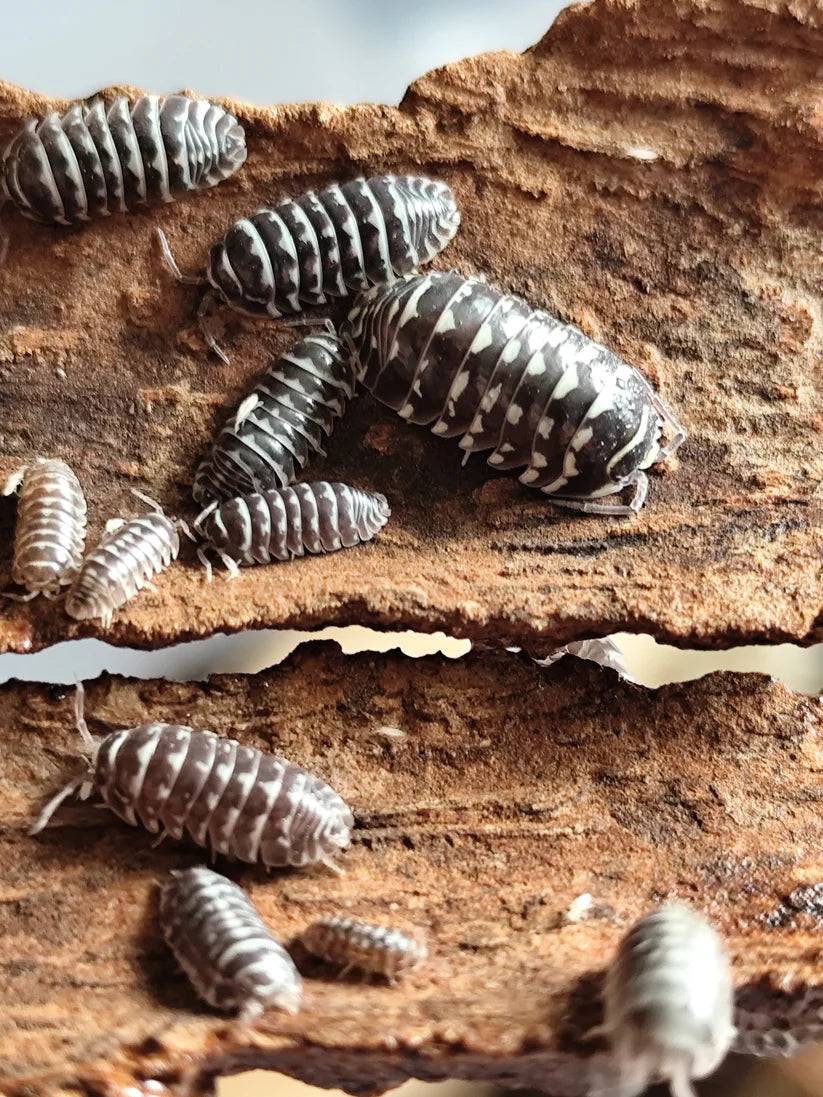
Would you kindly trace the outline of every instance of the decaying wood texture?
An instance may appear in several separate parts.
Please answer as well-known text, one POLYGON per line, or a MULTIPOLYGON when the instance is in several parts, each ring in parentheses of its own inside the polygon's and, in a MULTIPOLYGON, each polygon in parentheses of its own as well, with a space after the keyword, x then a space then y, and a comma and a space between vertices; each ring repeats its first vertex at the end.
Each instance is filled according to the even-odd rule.
MULTIPOLYGON (((462 471, 458 446, 400 421, 367 396, 358 400, 308 477, 341 479, 387 494, 393 509, 392 523, 373 545, 348 553, 247 572, 232 584, 207 584, 192 551, 117 618, 106 638, 143 647, 243 627, 356 623, 432 630, 541 648, 622 628, 645 630, 673 643, 702 646, 821 637, 823 539, 820 291, 823 178, 823 4, 817 0, 598 0, 564 11, 543 41, 525 54, 496 53, 456 63, 416 81, 399 107, 306 105, 259 108, 232 102, 248 133, 249 161, 234 179, 193 200, 68 232, 36 226, 5 210, 12 251, 0 275, 0 475, 34 454, 60 455, 78 467, 89 495, 93 540, 107 518, 139 509, 128 488, 146 489, 174 513, 194 514, 186 488, 216 423, 272 355, 294 339, 294 330, 254 325, 222 310, 215 320, 233 361, 230 368, 207 356, 195 322, 196 290, 175 284, 160 261, 152 229, 162 225, 182 266, 202 267, 209 246, 237 216, 269 201, 363 172, 412 171, 443 176, 457 191, 464 227, 437 265, 480 274, 581 327, 643 369, 691 432, 678 465, 652 477, 649 504, 635 520, 582 517, 561 511, 476 458, 462 471)), ((0 607, 0 648, 25 652, 67 636, 100 634, 39 603, 0 607)), ((23 116, 58 104, 7 85, 0 87, 0 139, 11 133, 23 116)), ((0 582, 8 576, 14 503, 0 504, 0 582)))
POLYGON ((153 849, 151 836, 88 804, 67 804, 41 836, 29 839, 24 829, 45 798, 76 770, 79 741, 67 692, 16 683, 0 689, 0 1092, 13 1097, 111 1097, 208 1091, 213 1075, 262 1065, 356 1093, 379 1093, 409 1077, 474 1077, 583 1097, 589 1069, 604 1057, 603 1047, 580 1038, 598 1020, 602 972, 629 923, 660 898, 678 896, 706 910, 729 941, 736 982, 750 1007, 779 1013, 821 979, 819 928, 823 838, 819 785, 821 704, 759 676, 720 675, 650 693, 620 681, 614 673, 571 659, 545 670, 510 654, 473 653, 461 660, 342 653, 333 645, 311 644, 257 677, 221 677, 201 685, 106 679, 90 684, 87 709, 93 733, 153 718, 193 723, 284 754, 329 780, 356 811, 354 842, 340 878, 324 869, 275 873, 219 862, 245 888, 275 931, 290 939, 319 916, 348 914, 424 931, 431 958, 395 988, 343 978, 304 955, 298 957, 306 979, 303 1009, 294 1017, 270 1011, 253 1029, 231 1023, 200 1004, 162 945, 156 919, 157 887, 168 869, 203 862, 202 850, 170 840, 153 849), (587 919, 567 925, 563 914, 586 891, 593 897, 587 919))

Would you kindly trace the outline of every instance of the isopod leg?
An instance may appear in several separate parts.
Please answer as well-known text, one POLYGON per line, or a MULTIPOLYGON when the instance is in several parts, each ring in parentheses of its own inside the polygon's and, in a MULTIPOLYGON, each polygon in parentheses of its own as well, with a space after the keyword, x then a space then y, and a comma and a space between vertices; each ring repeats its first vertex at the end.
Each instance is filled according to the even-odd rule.
POLYGON ((624 487, 634 486, 634 493, 629 504, 610 504, 584 500, 564 499, 550 496, 551 502, 562 507, 587 513, 611 516, 631 516, 637 514, 644 505, 648 491, 648 479, 643 471, 636 471, 626 482, 624 487))
POLYGON ((78 731, 85 744, 94 750, 96 743, 94 738, 90 732, 84 716, 85 694, 83 683, 78 681, 75 688, 74 706, 75 724, 78 731))
POLYGON ((215 299, 212 292, 204 294, 198 309, 198 320, 202 336, 209 350, 216 354, 226 365, 230 365, 230 359, 220 346, 212 333, 210 332, 206 323, 206 315, 209 308, 215 299))
POLYGON ((240 574, 240 569, 237 563, 230 557, 226 554, 218 551, 218 555, 222 563, 228 571, 227 581, 238 578, 240 574))
POLYGON ((203 536, 202 524, 206 517, 210 514, 217 508, 219 504, 217 500, 213 500, 198 514, 193 523, 193 528, 196 534, 203 536))
POLYGON ((674 437, 659 452, 657 460, 661 461, 676 451, 687 438, 687 432, 656 393, 652 390, 652 405, 661 417, 674 431, 674 437))
POLYGON ((1 597, 14 601, 24 603, 33 600, 41 592, 37 591, 33 591, 25 594, 21 594, 8 592, 2 592, 1 597))
POLYGON ((49 800, 40 812, 28 832, 31 837, 42 831, 63 802, 76 792, 86 780, 88 776, 84 773, 75 778, 65 786, 49 800))
POLYGON ((213 570, 211 562, 206 555, 205 551, 202 547, 198 547, 197 553, 198 558, 203 566, 206 573, 206 581, 210 584, 213 580, 213 570))
POLYGON ((321 327, 330 335, 336 337, 338 332, 330 318, 320 318, 300 317, 298 318, 281 318, 278 322, 285 326, 294 327, 308 326, 321 327))
POLYGON ((205 275, 198 275, 191 272, 182 272, 173 256, 164 232, 161 228, 156 227, 155 231, 159 240, 164 261, 174 277, 179 283, 190 285, 202 285, 207 284, 208 280, 205 275))

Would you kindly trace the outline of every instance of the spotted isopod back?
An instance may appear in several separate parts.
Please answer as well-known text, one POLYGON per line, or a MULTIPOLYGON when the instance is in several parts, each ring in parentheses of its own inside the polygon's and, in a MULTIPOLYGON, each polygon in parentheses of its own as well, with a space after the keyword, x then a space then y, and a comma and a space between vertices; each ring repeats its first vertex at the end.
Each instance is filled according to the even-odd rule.
POLYGON ((3 192, 26 217, 49 224, 70 225, 152 204, 167 203, 185 194, 209 188, 233 174, 244 162, 246 155, 244 131, 235 118, 222 107, 200 99, 176 95, 165 98, 146 94, 131 102, 121 96, 107 108, 101 99, 72 105, 62 117, 54 111, 41 118, 29 118, 4 150, 0 167, 3 192))
POLYGON ((309 952, 331 963, 342 966, 346 970, 354 968, 370 973, 382 974, 392 983, 408 971, 425 961, 427 953, 424 943, 409 934, 399 930, 351 917, 331 917, 312 923, 300 936, 300 941, 309 952))
POLYGON ((35 463, 25 466, 10 478, 4 489, 3 494, 19 493, 12 571, 12 580, 27 589, 29 598, 41 593, 48 598, 56 597, 62 587, 71 583, 80 568, 85 543, 87 507, 81 486, 73 470, 60 459, 38 459, 35 463))
POLYGON ((322 441, 331 434, 336 419, 341 416, 354 392, 355 379, 353 365, 341 342, 331 334, 317 334, 306 337, 269 365, 265 373, 217 435, 211 450, 198 467, 192 490, 195 499, 201 503, 287 486, 314 453, 323 453, 322 441))
POLYGON ((685 905, 671 904, 642 917, 622 941, 606 979, 604 1031, 610 1036, 619 1085, 605 1091, 620 1097, 636 1097, 655 1081, 668 1082, 675 1097, 696 1097, 690 1080, 704 1077, 717 1068, 729 1050, 733 1039, 733 990, 729 961, 719 936, 703 916, 685 905))
POLYGON ((112 732, 100 741, 91 739, 79 708, 77 722, 92 755, 87 770, 59 791, 45 807, 32 828, 32 834, 41 831, 63 800, 77 790, 82 799, 96 791, 106 805, 126 823, 181 840, 186 833, 195 844, 246 863, 261 863, 267 867, 303 866, 319 862, 335 867, 333 857, 348 846, 353 822, 351 811, 336 792, 319 779, 293 763, 204 730, 163 723, 150 723, 112 732))
POLYGON ((207 546, 214 549, 231 572, 236 572, 237 565, 248 566, 286 560, 303 555, 325 553, 351 547, 372 539, 387 522, 391 513, 387 500, 382 494, 368 492, 340 483, 318 482, 297 484, 286 488, 242 496, 209 507, 195 520, 194 527, 207 546))
POLYGON ((65 605, 66 612, 75 619, 99 618, 105 628, 110 625, 115 611, 137 594, 151 579, 177 558, 180 543, 177 523, 158 511, 131 519, 111 530, 85 558, 69 590, 65 605))
POLYGON ((433 272, 423 275, 410 275, 388 286, 375 287, 358 297, 339 333, 354 355, 359 381, 381 401, 411 423, 431 426, 433 433, 446 437, 462 436, 459 444, 468 454, 492 449, 488 463, 499 470, 527 466, 519 479, 567 506, 592 512, 619 514, 639 511, 648 490, 645 469, 678 447, 685 437, 641 373, 577 329, 531 307, 521 298, 499 292, 486 283, 451 272, 433 272), (635 493, 628 507, 597 501, 632 487, 635 493), (670 445, 662 448, 659 440, 664 419, 678 429, 670 445))
POLYGON ((461 221, 453 193, 445 183, 424 177, 384 175, 368 179, 360 178, 281 202, 270 209, 261 209, 235 223, 211 251, 206 275, 217 296, 233 309, 251 315, 274 318, 300 313, 305 306, 320 305, 371 285, 389 282, 432 260, 453 239, 461 221))
POLYGON ((251 1023, 272 1007, 293 1013, 299 1008, 302 990, 301 979, 290 956, 274 937, 243 890, 228 879, 203 866, 173 872, 161 890, 160 919, 163 935, 179 964, 202 999, 219 1010, 238 1013, 240 1021, 251 1023))

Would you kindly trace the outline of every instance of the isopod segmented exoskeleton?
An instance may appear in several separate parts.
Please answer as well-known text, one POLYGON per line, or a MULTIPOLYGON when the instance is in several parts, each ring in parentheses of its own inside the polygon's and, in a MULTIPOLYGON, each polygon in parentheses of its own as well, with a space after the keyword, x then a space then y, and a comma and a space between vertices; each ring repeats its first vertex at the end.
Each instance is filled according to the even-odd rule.
MULTIPOLYGON (((214 295, 233 309, 247 315, 274 318, 296 315, 308 306, 321 305, 372 285, 389 282, 429 262, 453 239, 461 221, 453 193, 445 183, 424 177, 386 175, 362 178, 290 198, 238 220, 212 248, 205 276, 180 273, 162 233, 158 230, 166 261, 178 280, 192 284, 210 283, 214 295)), ((225 358, 212 337, 204 330, 208 345, 225 358)), ((201 302, 201 318, 208 304, 211 293, 201 302)))
MULTIPOLYGON (((384 495, 368 492, 339 483, 318 482, 297 484, 282 489, 246 495, 208 506, 193 523, 194 531, 202 537, 207 547, 214 549, 234 577, 238 572, 238 565, 248 566, 286 560, 309 553, 318 554, 355 546, 371 539, 387 522, 391 512, 384 495)), ((199 552, 201 560, 210 572, 209 564, 201 548, 199 552)))
POLYGON ((382 974, 393 984, 405 973, 426 960, 427 951, 424 944, 413 936, 400 930, 351 917, 332 917, 317 921, 304 930, 299 939, 307 951, 329 962, 343 966, 344 972, 355 968, 369 973, 382 974))
POLYGON ((195 499, 203 503, 216 499, 226 499, 246 493, 284 487, 293 481, 312 453, 322 453, 321 443, 332 431, 335 419, 341 416, 354 392, 355 378, 351 360, 340 341, 330 334, 317 334, 300 341, 270 365, 253 390, 219 432, 211 449, 198 468, 192 490, 195 499))
POLYGON ((195 989, 204 1000, 218 1009, 238 1013, 240 1021, 252 1023, 268 1008, 275 1007, 292 1013, 298 1010, 303 985, 291 957, 273 936, 242 889, 226 878, 203 866, 174 872, 162 888, 160 900, 160 920, 164 938, 195 989))
POLYGON ((603 1028, 610 1041, 618 1076, 616 1084, 609 1084, 598 1091, 610 1097, 636 1097, 655 1081, 668 1081, 674 1097, 696 1097, 690 1080, 705 1077, 720 1064, 733 1042, 733 990, 729 961, 719 936, 702 915, 680 903, 663 907, 641 918, 623 939, 607 976, 604 999, 605 1017, 603 1028))
POLYGON ((178 555, 180 542, 178 529, 187 527, 182 523, 168 518, 152 500, 139 496, 156 507, 155 511, 124 522, 116 519, 108 523, 106 533, 100 542, 88 553, 70 587, 65 604, 66 612, 75 619, 100 618, 104 628, 110 625, 115 611, 127 602, 157 574, 168 566, 178 555))
POLYGON ((85 800, 96 790, 106 805, 124 821, 180 840, 186 832, 196 844, 245 862, 269 866, 301 866, 322 862, 336 869, 333 857, 348 846, 353 822, 351 811, 336 792, 316 777, 291 762, 203 730, 163 723, 150 723, 112 732, 100 741, 91 737, 83 717, 83 690, 78 686, 76 701, 77 724, 90 757, 88 768, 59 791, 43 808, 30 833, 41 831, 62 802, 75 792, 85 800))
POLYGON ((56 597, 62 587, 72 582, 81 564, 86 534, 86 503, 79 481, 70 467, 60 459, 38 459, 35 463, 22 467, 4 484, 3 495, 19 490, 18 508, 12 571, 13 582, 26 588, 28 595, 11 595, 23 601, 42 593, 48 598, 56 597))
POLYGON ((76 102, 62 117, 54 111, 39 119, 30 117, 4 150, 0 170, 4 195, 27 217, 50 224, 69 225, 146 205, 171 201, 187 193, 211 187, 235 172, 246 159, 245 133, 235 118, 222 107, 204 100, 177 95, 165 98, 145 94, 132 102, 120 96, 107 108, 99 97, 87 105, 76 102))
POLYGON ((492 449, 489 464, 501 470, 527 465, 519 479, 566 506, 596 513, 623 514, 639 511, 647 492, 646 468, 675 450, 686 436, 640 373, 574 327, 562 323, 515 296, 502 294, 484 282, 453 273, 432 272, 426 275, 410 275, 389 286, 376 287, 359 297, 339 332, 357 360, 358 378, 369 391, 411 423, 429 425, 435 434, 447 437, 462 435, 460 446, 468 453, 492 449), (629 506, 604 504, 596 501, 630 487, 635 490, 629 506), (659 442, 663 420, 676 427, 677 434, 665 448, 659 442))

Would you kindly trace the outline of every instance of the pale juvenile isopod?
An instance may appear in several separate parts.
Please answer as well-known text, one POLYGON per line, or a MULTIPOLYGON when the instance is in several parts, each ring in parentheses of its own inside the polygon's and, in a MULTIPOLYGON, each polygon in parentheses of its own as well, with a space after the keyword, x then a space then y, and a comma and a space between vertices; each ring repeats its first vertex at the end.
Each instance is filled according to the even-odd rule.
POLYGON ((160 892, 160 919, 163 935, 179 964, 202 999, 217 1009, 238 1013, 240 1022, 252 1023, 271 1007, 294 1013, 299 1007, 302 989, 301 979, 289 955, 273 936, 242 889, 226 878, 204 867, 173 871, 160 892))
MULTIPOLYGON (((214 549, 233 577, 237 575, 238 567, 286 560, 309 553, 326 553, 354 546, 372 539, 388 520, 391 513, 385 495, 367 492, 341 483, 318 482, 296 484, 286 488, 241 496, 222 503, 214 502, 201 513, 192 526, 208 548, 214 549)), ((202 548, 197 552, 210 574, 210 566, 202 548)))
POLYGON ((155 511, 126 521, 112 520, 102 540, 88 553, 70 587, 65 605, 66 612, 75 619, 99 618, 105 628, 110 625, 115 611, 128 601, 178 556, 180 543, 178 528, 185 528, 184 524, 167 517, 155 502, 140 496, 156 507, 155 511))
POLYGON ((49 224, 70 225, 148 205, 173 201, 184 194, 212 187, 235 172, 247 157, 243 128, 224 108, 204 100, 175 95, 165 98, 145 94, 132 102, 120 96, 107 108, 99 97, 88 104, 74 103, 62 117, 54 110, 41 119, 30 117, 4 150, 0 167, 3 192, 26 217, 49 224))
POLYGON ((433 272, 425 275, 410 275, 389 286, 376 287, 358 297, 339 333, 354 355, 359 381, 379 399, 411 423, 429 425, 435 434, 447 437, 462 435, 459 445, 469 454, 492 449, 488 463, 499 470, 527 465, 519 479, 565 506, 594 513, 631 514, 642 508, 648 490, 645 469, 673 452, 686 437, 641 373, 574 327, 562 323, 515 296, 500 293, 486 283, 454 273, 433 272), (629 505, 607 504, 598 500, 630 488, 634 491, 629 505), (664 421, 677 431, 666 447, 659 443, 664 421))
POLYGON ((63 587, 72 582, 81 565, 86 533, 86 503, 79 481, 70 467, 61 459, 39 459, 32 464, 23 467, 10 477, 1 494, 8 495, 19 489, 18 507, 12 568, 12 582, 26 588, 28 595, 9 595, 19 600, 27 600, 41 594, 53 599, 63 587))
POLYGON ((680 903, 663 907, 641 918, 624 938, 607 976, 604 999, 605 1022, 603 1028, 611 1043, 618 1077, 614 1085, 607 1085, 597 1092, 610 1097, 636 1097, 655 1081, 668 1082, 674 1097, 696 1097, 690 1080, 703 1078, 717 1068, 729 1050, 734 1037, 733 1014, 733 990, 729 960, 718 934, 701 914, 680 903))
POLYGON ((205 731, 164 723, 150 723, 112 732, 100 741, 90 735, 83 716, 83 689, 77 686, 76 720, 90 759, 86 770, 67 784, 44 807, 30 832, 34 834, 42 830, 63 801, 76 792, 85 800, 96 791, 108 807, 125 822, 179 840, 186 833, 198 845, 247 863, 261 863, 266 867, 301 866, 321 862, 336 870, 333 857, 348 846, 353 822, 351 811, 336 792, 316 777, 291 762, 205 731))
POLYGON ((323 453, 321 442, 331 433, 336 419, 341 416, 354 392, 355 379, 351 360, 338 339, 330 334, 317 334, 306 337, 269 365, 261 379, 220 431, 209 453, 199 465, 192 490, 195 499, 202 503, 285 486, 292 482, 313 453, 323 453))
MULTIPOLYGON (((212 292, 201 302, 201 319, 212 294, 234 310, 250 316, 276 318, 298 314, 308 306, 316 306, 376 284, 388 283, 430 261, 454 238, 461 220, 452 190, 443 182, 419 176, 389 174, 326 187, 257 211, 237 221, 212 248, 205 276, 180 273, 162 231, 158 231, 166 262, 178 280, 192 284, 210 284, 212 292)), ((211 336, 204 331, 208 346, 225 358, 211 336)))
POLYGON ((304 930, 299 939, 308 952, 343 968, 343 974, 353 969, 385 976, 392 985, 404 974, 425 961, 427 954, 426 946, 412 935, 399 930, 352 917, 332 917, 317 921, 304 930))

